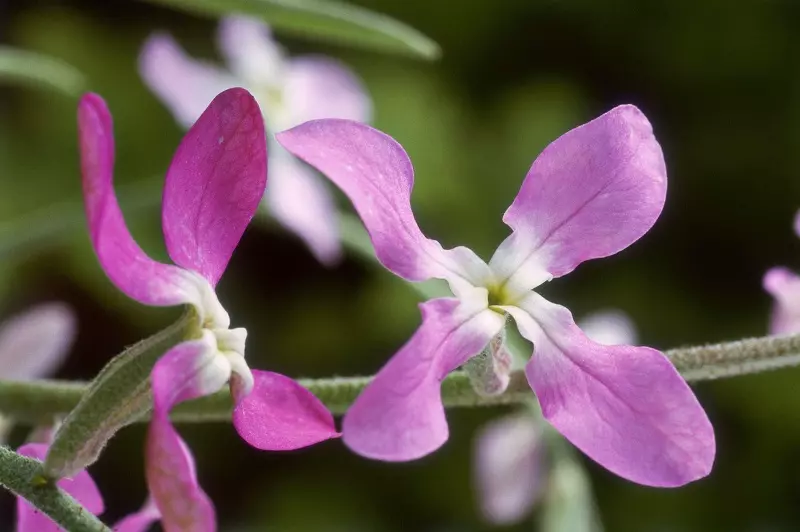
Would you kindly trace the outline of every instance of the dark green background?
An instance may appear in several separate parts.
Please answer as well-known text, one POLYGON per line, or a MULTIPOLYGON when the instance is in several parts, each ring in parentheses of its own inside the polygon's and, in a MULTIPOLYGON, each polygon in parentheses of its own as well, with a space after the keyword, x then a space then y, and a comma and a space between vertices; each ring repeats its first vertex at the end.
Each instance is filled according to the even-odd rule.
MULTIPOLYGON (((325 51, 349 62, 363 78, 375 101, 377 126, 401 141, 415 162, 418 181, 413 200, 421 227, 448 246, 466 243, 486 259, 507 232, 500 219, 535 155, 556 136, 620 103, 635 103, 650 117, 665 153, 670 175, 667 207, 653 230, 635 246, 612 258, 587 264, 543 290, 547 296, 570 307, 577 316, 605 307, 619 307, 634 316, 644 343, 663 348, 764 334, 771 302, 760 286, 764 270, 779 263, 800 267, 800 243, 790 228, 800 197, 800 4, 792 0, 693 1, 499 0, 376 0, 359 2, 417 27, 440 43, 445 54, 439 63, 426 63, 296 40, 284 40, 293 53, 325 51)), ((260 453, 248 448, 228 425, 182 428, 196 455, 202 484, 216 502, 223 530, 483 530, 470 484, 470 446, 476 427, 501 410, 450 411, 451 440, 440 452, 409 465, 386 464, 360 459, 335 441, 287 455, 260 453)), ((389 273, 350 258, 333 271, 320 267, 293 237, 254 226, 247 232, 218 290, 235 324, 249 328, 248 358, 253 366, 309 377, 372 373, 399 347, 419 323, 415 295, 389 273)), ((800 371, 787 371, 699 385, 695 387, 717 430, 718 458, 712 477, 679 490, 658 490, 632 485, 587 462, 607 531, 790 531, 800 529, 800 371)), ((214 22, 135 2, 1 0, 0 41, 64 57, 87 74, 91 88, 107 98, 115 118, 118 149, 117 182, 130 183, 161 175, 182 134, 168 113, 144 87, 135 72, 138 47, 153 29, 169 29, 194 54, 212 58, 214 22)), ((24 246, 1 256, 3 316, 39 300, 67 299, 78 310, 81 326, 78 344, 59 377, 89 379, 118 350, 165 325, 179 311, 144 309, 111 287, 93 257, 85 232, 77 231, 48 246, 24 246)), ((80 222, 80 211, 48 207, 80 198, 73 99, 52 92, 3 88, 0 94, 0 230, 3 239, 26 239, 42 220, 58 225, 80 222)), ((121 432, 92 471, 107 498, 107 522, 138 507, 145 495, 142 461, 142 427, 121 432)), ((164 258, 156 206, 130 217, 133 232, 148 251, 164 258)), ((157 205, 158 188, 150 187, 150 204, 157 205)), ((517 530, 534 530, 532 521, 517 530)))

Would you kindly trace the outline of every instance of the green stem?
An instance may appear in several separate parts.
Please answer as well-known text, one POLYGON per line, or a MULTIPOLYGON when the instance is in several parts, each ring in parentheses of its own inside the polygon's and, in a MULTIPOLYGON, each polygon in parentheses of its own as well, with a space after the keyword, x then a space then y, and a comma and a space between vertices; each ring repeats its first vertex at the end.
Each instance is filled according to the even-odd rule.
MULTIPOLYGON (((684 377, 691 382, 762 372, 779 368, 800 365, 800 335, 756 338, 696 347, 672 349, 665 353, 684 377)), ((18 382, 0 381, 0 413, 18 422, 31 425, 65 415, 77 405, 87 387, 82 383, 51 381, 18 382)), ((479 396, 473 389, 466 374, 460 371, 452 373, 442 382, 442 398, 446 407, 469 407, 524 403, 532 397, 523 372, 518 370, 512 373, 508 389, 501 395, 490 397, 479 396)), ((341 377, 321 379, 300 379, 301 383, 312 392, 335 414, 344 413, 370 381, 371 377, 341 377)), ((209 422, 229 420, 232 406, 229 391, 223 390, 217 393, 179 406, 172 414, 177 422, 209 422)))
POLYGON ((45 482, 41 474, 41 461, 22 456, 4 446, 0 446, 0 484, 17 495, 24 498, 66 530, 86 532, 110 532, 112 531, 93 515, 87 511, 73 498, 54 484, 45 482))

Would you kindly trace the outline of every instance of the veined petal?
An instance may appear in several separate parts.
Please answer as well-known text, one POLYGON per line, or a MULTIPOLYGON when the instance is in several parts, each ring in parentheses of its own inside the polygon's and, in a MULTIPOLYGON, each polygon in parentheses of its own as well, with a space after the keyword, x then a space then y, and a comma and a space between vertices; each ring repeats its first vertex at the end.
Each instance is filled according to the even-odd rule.
POLYGON ((159 520, 161 515, 153 499, 149 497, 144 506, 139 511, 127 516, 117 523, 113 528, 113 532, 147 532, 152 524, 159 520))
POLYGON ((275 145, 271 152, 269 167, 270 182, 264 197, 270 213, 277 221, 301 238, 308 246, 317 259, 324 264, 334 264, 341 256, 341 245, 339 240, 338 217, 333 198, 325 183, 309 168, 286 152, 281 146, 275 145))
MULTIPOLYGON (((102 496, 93 480, 86 470, 82 470, 71 479, 65 478, 58 481, 57 485, 83 505, 85 509, 95 515, 103 514, 104 506, 102 496)), ((59 532, 63 529, 45 515, 40 512, 21 497, 17 497, 17 532, 59 532)), ((46 457, 48 445, 39 443, 29 443, 20 447, 17 452, 22 455, 41 460, 46 457)))
POLYGON ((76 320, 74 312, 66 304, 53 302, 38 305, 3 322, 0 326, 0 377, 9 380, 27 380, 39 378, 49 375, 59 366, 71 348, 76 332, 76 320))
POLYGON ((140 248, 127 229, 113 189, 114 140, 111 116, 104 101, 97 94, 87 94, 79 101, 78 120, 85 207, 92 243, 101 265, 109 279, 130 298, 147 305, 170 306, 188 302, 185 274, 180 268, 159 263, 149 258, 140 248))
POLYGON ((348 119, 366 123, 371 119, 372 109, 371 102, 362 83, 349 68, 334 59, 321 56, 302 56, 289 61, 284 91, 285 104, 289 122, 288 126, 294 126, 310 120, 329 118, 348 119))
POLYGON ((281 451, 303 448, 338 436, 332 415, 316 396, 292 379, 276 373, 252 370, 255 383, 252 392, 243 397, 236 397, 237 405, 233 414, 233 424, 240 436, 248 443, 257 449, 281 451))
POLYGON ((627 346, 604 346, 590 341, 574 323, 568 309, 550 302, 533 292, 516 307, 504 307, 515 319, 522 335, 535 345, 534 355, 526 367, 526 375, 540 402, 544 417, 571 442, 598 463, 621 477, 645 485, 661 487, 680 486, 708 475, 715 457, 715 438, 711 424, 690 388, 663 354, 650 348, 627 346))
MULTIPOLYGON (((583 261, 612 255, 624 249, 644 235, 656 221, 664 205, 667 184, 666 169, 661 149, 653 134, 649 121, 636 107, 628 105, 615 108, 592 121, 568 132, 549 145, 533 163, 516 198, 502 219, 515 231, 500 246, 489 264, 512 286, 516 285, 514 276, 537 277, 542 270, 558 278, 572 271, 583 261)), ((533 286, 519 286, 520 290, 530 290, 533 286)))
POLYGON ((496 525, 512 524, 518 522, 528 514, 541 496, 545 481, 546 474, 544 470, 543 443, 540 430, 533 416, 519 413, 507 416, 489 422, 480 431, 475 441, 474 456, 475 486, 477 490, 478 502, 483 514, 488 521, 496 525))
POLYGON ((800 278, 787 268, 777 267, 769 270, 765 275, 763 281, 764 289, 770 293, 775 299, 770 322, 770 334, 787 334, 800 332, 800 278))
POLYGON ((166 532, 212 532, 216 530, 216 520, 213 504, 197 482, 194 460, 189 450, 172 425, 169 419, 169 411, 178 403, 213 393, 225 385, 230 377, 231 369, 225 358, 217 354, 214 336, 210 331, 205 331, 202 339, 179 344, 162 357, 155 366, 151 376, 154 404, 153 417, 148 431, 146 450, 147 458, 146 471, 148 487, 162 517, 162 524, 166 532))
POLYGON ((187 129, 198 119, 216 95, 225 90, 242 84, 230 74, 210 64, 190 58, 169 34, 157 33, 148 38, 141 51, 139 59, 139 71, 144 82, 169 109, 179 124, 187 129))
POLYGON ((263 195, 267 177, 267 158, 264 125, 260 110, 254 98, 245 89, 233 88, 219 94, 188 132, 178 148, 167 173, 163 199, 162 222, 167 248, 173 261, 182 267, 199 273, 214 286, 226 268, 231 255, 254 214, 263 195))
POLYGON ((619 310, 604 310, 595 312, 585 316, 580 320, 578 325, 585 335, 595 342, 604 345, 628 345, 637 343, 637 333, 636 328, 630 316, 619 310))
POLYGON ((345 414, 343 422, 343 439, 346 445, 357 453, 370 458, 388 461, 405 461, 417 459, 438 449, 448 439, 448 429, 441 397, 441 382, 445 376, 482 350, 490 340, 504 326, 505 320, 503 316, 485 307, 461 303, 458 299, 445 298, 432 300, 420 305, 423 321, 413 336, 378 373, 345 414))
POLYGON ((273 39, 269 27, 256 19, 242 16, 230 16, 223 18, 220 22, 218 32, 218 41, 219 47, 231 71, 250 87, 263 87, 267 88, 280 87, 283 82, 285 68, 282 48, 273 39))
POLYGON ((325 119, 308 122, 276 135, 277 140, 290 152, 313 166, 328 177, 349 197, 367 228, 378 258, 387 269, 410 281, 423 281, 434 277, 448 280, 452 284, 483 285, 490 275, 487 265, 467 247, 444 251, 439 243, 425 237, 419 228, 412 212, 410 201, 414 177, 411 162, 402 147, 391 137, 366 125, 354 121, 335 119, 325 119))

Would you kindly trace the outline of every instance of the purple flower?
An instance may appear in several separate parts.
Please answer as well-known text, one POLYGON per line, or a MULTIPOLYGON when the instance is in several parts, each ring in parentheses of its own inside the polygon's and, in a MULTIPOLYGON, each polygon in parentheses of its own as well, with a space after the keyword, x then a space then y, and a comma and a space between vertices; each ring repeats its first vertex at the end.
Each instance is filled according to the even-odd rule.
POLYGON ((249 369, 244 357, 246 329, 230 327, 230 318, 216 297, 215 286, 256 209, 266 186, 267 159, 264 126, 258 104, 246 90, 229 89, 217 96, 184 137, 168 170, 163 194, 162 221, 166 248, 175 265, 158 263, 146 255, 128 232, 113 189, 112 174, 114 151, 111 117, 103 100, 95 94, 86 95, 79 105, 79 130, 85 203, 93 247, 108 278, 125 294, 142 304, 155 306, 192 305, 197 314, 196 331, 192 338, 168 351, 156 364, 151 375, 154 409, 147 440, 147 475, 149 488, 167 530, 213 531, 215 527, 214 508, 197 483, 192 457, 168 419, 170 410, 178 403, 215 392, 229 382, 236 406, 233 416, 234 427, 248 443, 260 449, 283 450, 299 448, 337 436, 330 412, 308 391, 289 378, 273 373, 249 369))
MULTIPOLYGON (((242 17, 230 17, 222 20, 218 34, 219 46, 228 64, 229 72, 190 58, 169 35, 162 34, 152 35, 143 48, 140 60, 141 75, 149 87, 172 111, 177 121, 186 128, 192 125, 216 94, 229 87, 244 86, 258 98, 269 131, 280 131, 309 120, 321 118, 344 118, 368 122, 371 112, 371 104, 360 82, 348 68, 333 59, 319 56, 305 56, 288 59, 284 51, 272 38, 268 27, 254 20, 242 17)), ((309 169, 290 156, 270 139, 270 187, 263 198, 274 218, 302 238, 321 262, 333 263, 342 253, 338 237, 338 222, 333 199, 323 182, 309 169)))
POLYGON ((423 324, 401 350, 385 365, 348 411, 343 422, 343 439, 350 448, 367 457, 390 461, 414 460, 436 450, 449 438, 439 384, 447 375, 480 352, 505 327, 507 315, 513 317, 521 334, 536 346, 525 372, 547 419, 564 436, 594 460, 620 476, 645 485, 678 486, 708 475, 715 455, 714 432, 708 418, 687 384, 663 354, 647 347, 604 346, 585 337, 566 308, 549 302, 532 289, 570 272, 585 260, 616 254, 647 232, 662 211, 666 190, 666 172, 662 152, 644 115, 633 106, 621 106, 555 140, 533 163, 519 193, 503 218, 513 231, 487 263, 466 247, 445 250, 438 242, 425 237, 415 221, 410 204, 414 170, 406 153, 394 139, 368 126, 353 121, 332 119, 312 121, 276 135, 287 150, 320 170, 348 195, 366 226, 380 261, 391 271, 410 282, 438 278, 446 279, 456 297, 435 299, 421 305, 423 324))
MULTIPOLYGON (((763 281, 763 287, 775 298, 770 324, 770 334, 787 334, 800 332, 800 277, 790 270, 783 267, 776 267, 769 270, 765 275, 763 281)), ((800 211, 795 215, 794 226, 795 233, 800 237, 800 211)))

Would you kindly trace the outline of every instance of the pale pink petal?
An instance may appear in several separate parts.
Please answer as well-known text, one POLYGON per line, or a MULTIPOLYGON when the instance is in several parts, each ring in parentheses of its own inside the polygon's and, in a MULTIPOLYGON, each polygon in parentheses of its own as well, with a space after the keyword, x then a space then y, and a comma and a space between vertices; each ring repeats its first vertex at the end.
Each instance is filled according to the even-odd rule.
POLYGON ((371 117, 371 102, 362 83, 349 68, 335 59, 319 56, 305 56, 294 59, 289 63, 284 90, 284 99, 290 127, 311 120, 329 118, 349 119, 361 122, 368 122, 371 117))
POLYGON ((420 230, 412 213, 410 201, 414 177, 411 162, 402 147, 388 135, 363 124, 348 120, 326 119, 308 122, 276 135, 277 140, 289 151, 313 166, 334 182, 351 200, 368 230, 378 258, 389 270, 410 281, 420 281, 435 277, 458 283, 466 282, 474 286, 482 285, 489 275, 488 268, 476 255, 464 247, 445 251, 438 242, 426 238, 420 230))
POLYGON ((637 343, 637 333, 636 328, 630 316, 619 310, 608 310, 598 311, 585 316, 578 323, 579 327, 584 333, 588 337, 594 342, 605 345, 628 345, 637 343))
MULTIPOLYGON (((103 514, 104 506, 102 496, 93 480, 86 470, 82 470, 71 479, 65 478, 58 481, 57 485, 82 504, 85 509, 95 515, 103 514)), ((22 498, 17 496, 17 532, 59 532, 63 529, 22 498)), ((18 452, 22 455, 41 460, 46 456, 48 445, 37 443, 30 443, 19 447, 18 452)))
POLYGON ((284 63, 283 52, 279 45, 273 40, 270 29, 264 24, 258 20, 242 16, 231 16, 221 19, 218 31, 218 41, 219 47, 230 69, 238 78, 251 87, 269 88, 282 86, 284 74, 284 63))
POLYGON ((0 324, 0 377, 9 380, 27 380, 41 378, 52 374, 68 354, 76 334, 76 317, 71 308, 64 304, 53 302, 38 305, 22 313, 12 317, 0 324))
POLYGON ((634 106, 627 105, 615 108, 596 119, 566 133, 547 147, 533 163, 517 196, 502 219, 515 231, 498 249, 490 263, 511 286, 518 285, 522 291, 533 287, 525 286, 527 277, 539 278, 542 270, 556 277, 567 274, 585 260, 613 255, 632 244, 650 229, 660 214, 664 204, 667 184, 666 169, 661 149, 645 116, 634 106))
POLYGON ((213 504, 199 485, 196 476, 195 465, 191 453, 170 422, 169 411, 178 403, 213 393, 225 385, 230 376, 230 364, 226 366, 225 358, 216 353, 216 341, 211 332, 205 331, 203 339, 181 343, 172 349, 156 363, 151 376, 154 404, 153 416, 148 432, 146 450, 146 471, 148 487, 162 517, 162 523, 166 532, 212 532, 217 529, 213 504))
POLYGON ((237 397, 237 405, 233 414, 233 424, 240 436, 253 447, 263 450, 281 451, 299 449, 338 436, 332 415, 319 399, 295 381, 285 376, 271 372, 252 370, 255 384, 252 392, 244 397, 237 397))
POLYGON ((166 34, 157 33, 148 38, 141 51, 139 59, 140 74, 145 83, 170 110, 179 124, 188 129, 200 116, 216 95, 225 90, 242 84, 230 74, 205 62, 196 60, 188 56, 172 37, 166 34))
POLYGON ((170 306, 190 301, 185 288, 186 283, 185 272, 175 266, 162 264, 152 260, 142 251, 127 229, 113 189, 114 140, 111 116, 104 101, 97 94, 87 94, 80 101, 78 114, 79 134, 85 207, 92 244, 103 269, 111 281, 130 298, 147 305, 170 306))
POLYGON ((503 316, 485 307, 461 304, 458 299, 433 299, 421 305, 423 322, 412 337, 378 373, 349 409, 343 419, 343 439, 346 445, 357 453, 370 458, 388 461, 405 461, 420 458, 438 449, 448 439, 448 428, 441 397, 441 381, 452 371, 482 350, 490 340, 505 325, 503 316))
POLYGON ((603 346, 588 339, 574 323, 568 309, 548 302, 533 291, 518 307, 504 307, 515 319, 522 335, 535 345, 534 355, 526 367, 526 375, 541 405, 544 417, 571 442, 598 463, 621 477, 641 484, 660 487, 680 486, 708 475, 715 458, 715 440, 713 428, 690 388, 663 354, 650 348, 626 346, 603 346))
POLYGON ((770 323, 770 334, 787 334, 800 332, 800 277, 786 268, 777 267, 769 270, 765 275, 763 281, 763 287, 775 298, 770 323))
POLYGON ((269 162, 269 183, 264 198, 270 213, 279 223, 303 239, 318 260, 325 264, 334 264, 341 256, 341 245, 339 241, 338 217, 332 195, 322 180, 309 168, 276 145, 272 150, 269 162))
POLYGON ((800 211, 798 211, 795 216, 793 224, 793 228, 796 235, 800 237, 800 211))
POLYGON ((264 192, 267 176, 267 161, 265 131, 261 112, 255 99, 244 89, 234 88, 219 94, 188 132, 178 148, 167 173, 163 199, 162 222, 167 248, 172 259, 178 265, 201 274, 213 285, 219 280, 245 229, 255 213, 264 192))
POLYGON ((152 524, 159 520, 161 515, 155 503, 152 498, 148 498, 144 506, 138 511, 125 517, 112 527, 114 532, 147 532, 152 524))
POLYGON ((479 506, 484 516, 489 522, 499 525, 517 523, 528 514, 541 496, 545 481, 543 449, 544 443, 535 419, 531 414, 513 414, 487 423, 480 431, 475 441, 474 458, 475 483, 479 506))

